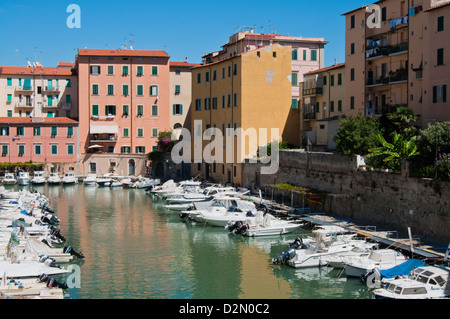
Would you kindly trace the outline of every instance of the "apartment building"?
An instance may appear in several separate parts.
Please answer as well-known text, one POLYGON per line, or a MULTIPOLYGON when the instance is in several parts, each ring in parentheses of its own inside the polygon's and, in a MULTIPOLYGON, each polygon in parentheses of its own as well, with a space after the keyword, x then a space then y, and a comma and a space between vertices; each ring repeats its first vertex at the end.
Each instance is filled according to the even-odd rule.
POLYGON ((368 116, 378 116, 387 112, 393 112, 399 106, 407 106, 420 116, 419 125, 425 128, 428 122, 450 120, 449 108, 445 108, 446 98, 446 88, 449 70, 443 61, 450 58, 450 50, 445 39, 449 38, 445 18, 448 14, 448 0, 384 0, 373 3, 379 7, 379 25, 374 24, 373 13, 367 6, 345 13, 346 25, 345 56, 346 60, 345 85, 347 93, 345 100, 346 113, 355 115, 360 112, 368 116))
POLYGON ((303 144, 310 150, 331 150, 335 149, 335 143, 331 140, 339 126, 339 118, 344 115, 345 87, 344 83, 345 71, 345 63, 337 63, 334 65, 304 74, 302 118, 301 127, 304 140, 303 144))
POLYGON ((291 47, 291 72, 289 77, 291 80, 291 95, 292 103, 298 106, 292 110, 288 119, 289 125, 293 127, 297 122, 297 132, 295 133, 296 139, 292 141, 294 145, 300 146, 302 142, 300 128, 300 103, 302 99, 302 87, 304 80, 304 74, 324 67, 325 46, 328 42, 324 38, 318 37, 310 37, 294 36, 275 34, 265 34, 255 32, 255 28, 244 28, 244 30, 236 33, 229 37, 229 41, 224 45, 220 51, 212 52, 203 56, 203 62, 207 64, 230 58, 238 54, 240 54, 273 44, 278 44, 291 47))
POLYGON ((80 150, 83 154, 81 162, 81 174, 114 172, 120 175, 144 175, 146 171, 146 154, 157 148, 157 139, 160 132, 170 130, 170 98, 169 55, 163 51, 131 50, 79 49, 76 59, 76 68, 78 73, 79 85, 80 150))
POLYGON ((76 170, 78 158, 78 122, 72 119, 65 117, 44 118, 26 117, 0 117, 0 143, 1 153, 0 162, 10 162, 14 163, 31 161, 33 162, 46 164, 45 169, 49 171, 54 168, 54 163, 58 163, 61 167, 66 167, 65 170, 71 169, 76 170))
POLYGON ((190 122, 192 76, 191 73, 191 68, 201 65, 196 63, 189 63, 185 61, 181 62, 175 61, 169 61, 170 71, 170 105, 173 107, 170 111, 169 127, 173 131, 182 127, 190 130, 191 120, 190 122))
POLYGON ((266 144, 273 140, 288 142, 297 138, 298 122, 290 126, 288 120, 291 114, 292 109, 297 109, 297 104, 292 102, 292 86, 290 78, 292 71, 292 47, 275 44, 245 52, 235 54, 231 57, 192 68, 192 98, 193 104, 191 121, 193 146, 192 144, 192 155, 191 175, 226 183, 242 184, 242 163, 245 159, 254 158, 258 147, 266 144), (240 127, 245 133, 253 130, 257 135, 257 140, 252 140, 247 136, 234 137, 231 131, 240 127), (212 146, 211 142, 215 139, 214 134, 225 135, 223 144, 212 146), (202 154, 197 154, 195 150, 195 137, 201 137, 203 141, 201 145, 202 154), (271 128, 277 128, 279 136, 272 135, 271 128), (264 132, 268 135, 262 142, 258 139, 264 132), (204 131, 211 128, 213 133, 204 131), (224 142, 227 140, 234 143, 224 142))
POLYGON ((1 102, 0 117, 44 117, 48 118, 57 117, 66 117, 74 119, 78 119, 77 96, 77 75, 75 70, 70 65, 60 64, 56 68, 52 67, 44 67, 37 62, 28 66, 0 66, 0 96, 1 102))

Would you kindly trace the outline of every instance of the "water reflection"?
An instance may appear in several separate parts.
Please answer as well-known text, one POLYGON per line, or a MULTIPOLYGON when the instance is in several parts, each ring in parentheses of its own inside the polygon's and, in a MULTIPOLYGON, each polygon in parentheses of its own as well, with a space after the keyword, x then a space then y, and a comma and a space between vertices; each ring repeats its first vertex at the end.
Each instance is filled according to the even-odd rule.
POLYGON ((298 234, 273 238, 245 238, 231 234, 221 228, 183 222, 177 213, 169 213, 162 208, 163 203, 154 200, 142 190, 94 187, 79 185, 53 186, 49 185, 33 187, 47 196, 61 221, 61 233, 67 238, 68 244, 82 251, 85 256, 81 269, 81 288, 68 291, 73 298, 107 298, 222 299, 268 299, 323 298, 370 298, 368 291, 358 280, 348 280, 324 269, 298 270, 271 264, 271 259, 278 256, 298 234))

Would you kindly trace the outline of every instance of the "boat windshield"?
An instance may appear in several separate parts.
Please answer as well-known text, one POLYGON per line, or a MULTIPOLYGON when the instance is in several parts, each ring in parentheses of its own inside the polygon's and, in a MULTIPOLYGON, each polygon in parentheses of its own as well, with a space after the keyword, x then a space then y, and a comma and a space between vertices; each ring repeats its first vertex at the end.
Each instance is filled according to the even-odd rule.
POLYGON ((403 289, 403 295, 412 295, 427 294, 427 291, 425 287, 416 287, 412 288, 407 288, 403 289))

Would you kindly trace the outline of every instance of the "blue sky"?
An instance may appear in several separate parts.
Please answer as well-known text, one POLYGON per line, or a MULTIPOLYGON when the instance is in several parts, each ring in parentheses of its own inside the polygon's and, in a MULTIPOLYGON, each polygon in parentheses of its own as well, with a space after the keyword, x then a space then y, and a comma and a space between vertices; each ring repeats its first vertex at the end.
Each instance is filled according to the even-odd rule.
POLYGON ((324 37, 328 42, 325 52, 326 65, 333 64, 335 59, 344 63, 345 20, 341 14, 374 1, 348 0, 342 1, 328 0, 307 1, 303 0, 253 1, 246 0, 236 1, 171 0, 167 1, 139 0, 118 1, 110 0, 54 0, 34 1, 28 0, 14 1, 0 0, 0 38, 1 42, 0 65, 26 65, 28 61, 39 61, 45 66, 56 66, 58 61, 73 62, 78 48, 117 49, 124 43, 129 44, 132 36, 134 49, 165 50, 173 61, 182 61, 187 57, 189 62, 200 62, 203 54, 217 50, 228 41, 229 37, 241 27, 254 26, 258 32, 284 34, 309 37, 324 37), (65 11, 69 4, 77 4, 81 9, 81 29, 71 29, 67 27, 66 21, 70 14, 65 11))

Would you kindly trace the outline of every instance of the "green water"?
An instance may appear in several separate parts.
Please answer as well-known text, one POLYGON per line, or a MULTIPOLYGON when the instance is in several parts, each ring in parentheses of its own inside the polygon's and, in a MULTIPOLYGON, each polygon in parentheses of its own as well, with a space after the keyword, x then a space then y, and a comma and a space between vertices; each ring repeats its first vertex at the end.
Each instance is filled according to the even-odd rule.
POLYGON ((300 270, 271 264, 271 260, 285 250, 288 243, 300 235, 305 236, 307 231, 274 238, 246 238, 230 234, 225 229, 183 222, 177 213, 170 213, 162 208, 163 203, 140 189, 101 188, 79 184, 70 186, 42 186, 34 188, 51 199, 50 206, 61 220, 60 229, 68 244, 84 253, 85 258, 81 265, 81 279, 79 288, 73 288, 68 291, 72 299, 283 299, 371 299, 372 295, 358 279, 348 279, 338 271, 326 267, 300 270))

